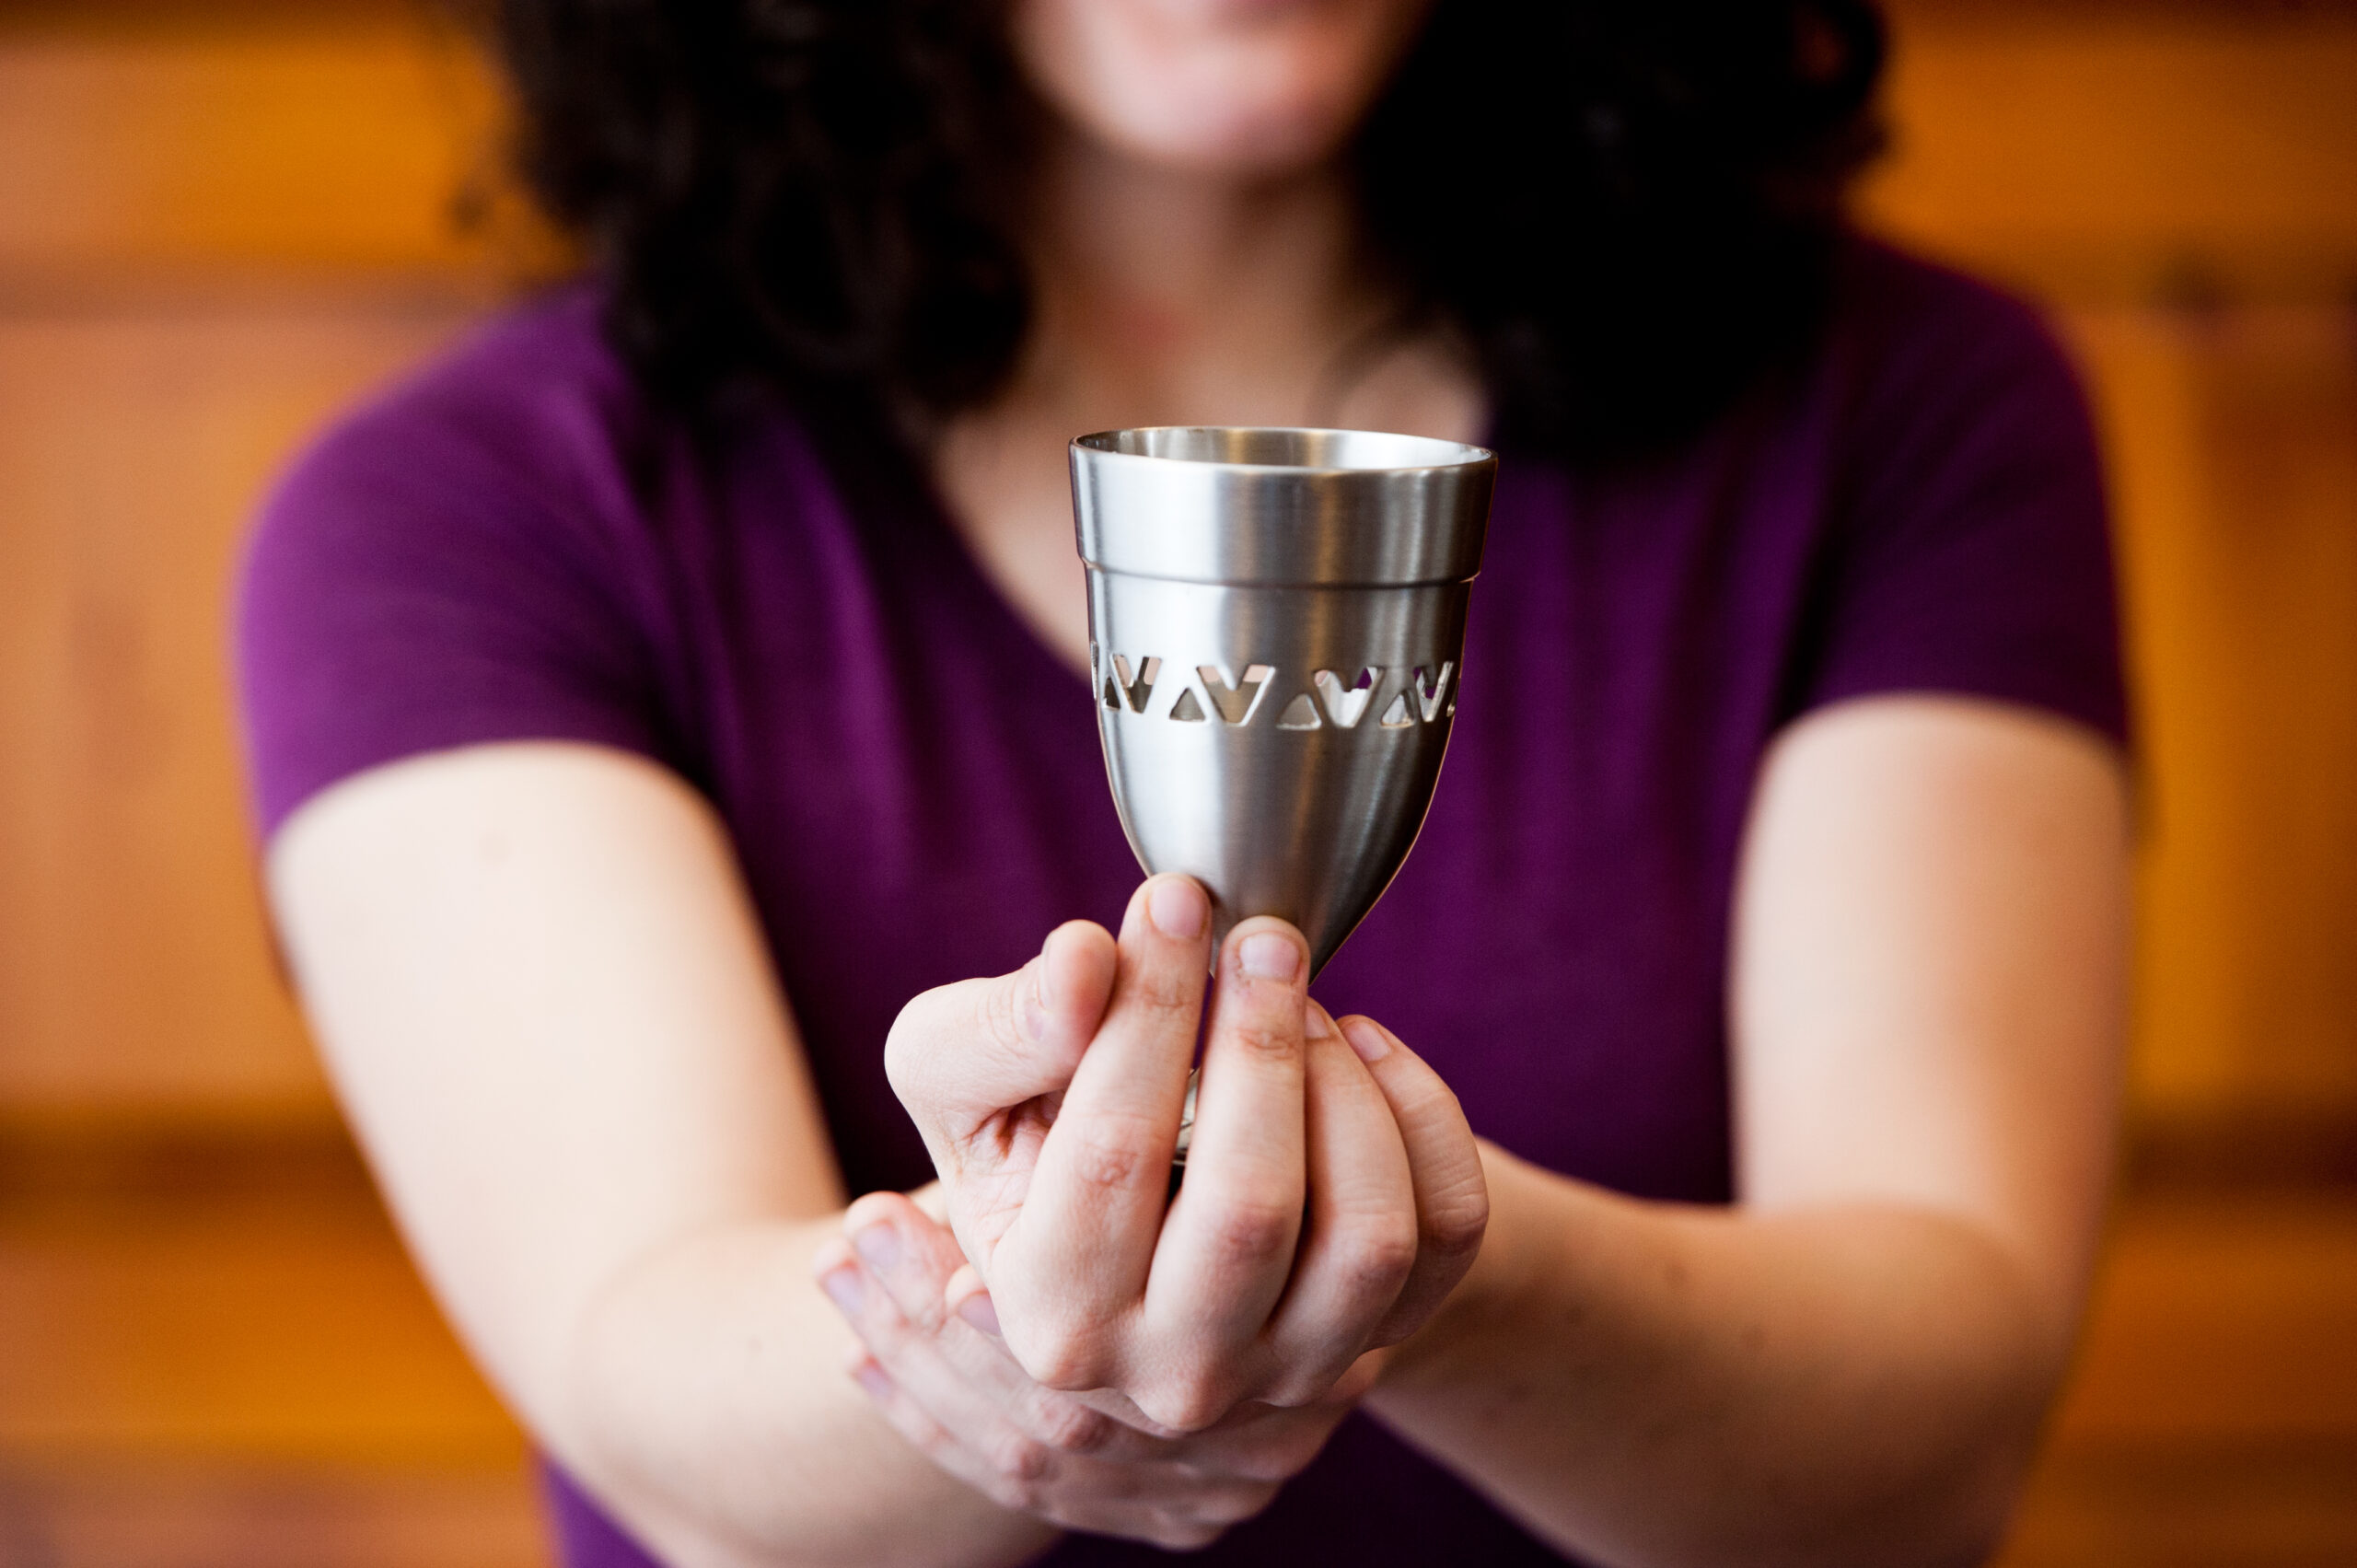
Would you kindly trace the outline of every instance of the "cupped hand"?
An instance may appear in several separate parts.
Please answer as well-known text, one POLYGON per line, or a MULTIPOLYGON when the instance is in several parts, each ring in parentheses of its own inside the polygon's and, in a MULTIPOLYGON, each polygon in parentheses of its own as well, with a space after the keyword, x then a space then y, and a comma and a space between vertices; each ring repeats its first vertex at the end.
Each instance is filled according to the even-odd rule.
POLYGON ((1307 1464, 1375 1374, 1373 1354, 1320 1401, 1295 1410, 1248 1404, 1202 1433, 1159 1431, 1109 1398, 1045 1388, 1027 1375, 1000 1339, 989 1302, 951 1234, 905 1196, 879 1192, 859 1200, 844 1216, 848 1241, 830 1242, 817 1258, 821 1283, 861 1341, 848 1368, 896 1431, 945 1470, 997 1503, 1058 1527, 1141 1540, 1176 1551, 1202 1546, 1265 1506, 1283 1481, 1307 1464))
POLYGON ((986 1295, 1015 1365, 1042 1389, 1103 1395, 1094 1407, 1132 1412, 1141 1429, 1167 1434, 1207 1432, 1244 1402, 1306 1408, 1326 1401, 1367 1350, 1400 1341, 1422 1325, 1471 1264, 1488 1214, 1480 1156, 1453 1094, 1424 1063, 1371 1019, 1333 1020, 1306 996, 1308 953, 1299 934, 1280 920, 1247 920, 1229 933, 1212 975, 1209 900, 1190 878, 1153 877, 1132 899, 1118 939, 1085 922, 1062 926, 1021 971, 930 991, 904 1008, 887 1043, 887 1070, 935 1158, 949 1222, 973 1276, 952 1289, 986 1295), (1168 1177, 1200 1024, 1202 1071, 1185 1181, 1171 1200, 1168 1177))

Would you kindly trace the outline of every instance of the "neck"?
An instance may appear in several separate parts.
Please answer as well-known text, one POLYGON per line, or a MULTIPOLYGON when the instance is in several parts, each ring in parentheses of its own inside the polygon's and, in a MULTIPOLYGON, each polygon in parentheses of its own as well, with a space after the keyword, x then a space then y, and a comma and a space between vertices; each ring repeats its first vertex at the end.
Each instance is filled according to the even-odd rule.
POLYGON ((1298 422, 1313 414, 1318 372, 1375 320, 1382 301, 1364 277, 1350 196, 1340 173, 1329 168, 1267 179, 1206 175, 1141 165, 1093 144, 1068 138, 1046 158, 1035 201, 1033 263, 1039 311, 1021 377, 1024 394, 1059 403, 1088 403, 1097 424, 1298 422))
POLYGON ((949 421, 932 457, 935 481, 975 558, 1017 611, 1076 669, 1087 669, 1086 603, 1074 547, 1064 443, 1081 432, 1153 424, 1353 424, 1472 439, 1481 426, 1480 389, 1441 344, 1407 344, 1375 369, 1353 366, 1347 383, 1336 374, 1387 308, 1384 294, 1368 284, 1346 181, 1330 168, 1280 180, 1214 179, 1141 167, 1090 146, 1063 145, 1046 161, 1028 232, 1039 312, 1016 377, 991 403, 949 421))

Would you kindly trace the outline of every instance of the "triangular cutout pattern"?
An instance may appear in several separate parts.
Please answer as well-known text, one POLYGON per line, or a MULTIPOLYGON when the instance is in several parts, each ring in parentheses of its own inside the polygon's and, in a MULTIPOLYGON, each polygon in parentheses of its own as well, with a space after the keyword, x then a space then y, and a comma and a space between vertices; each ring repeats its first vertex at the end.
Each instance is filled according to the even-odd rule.
POLYGON ((1421 667, 1415 670, 1411 685, 1422 711, 1421 715, 1425 722, 1432 722, 1443 715, 1445 704, 1453 710, 1453 703, 1449 696, 1454 670, 1453 662, 1445 662, 1440 665, 1436 678, 1427 680, 1427 671, 1421 667))
POLYGON ((1231 682, 1223 668, 1207 664, 1196 668, 1204 691, 1224 723, 1241 726, 1250 718, 1266 682, 1274 677, 1274 668, 1261 664, 1248 665, 1239 681, 1231 682))
POLYGON ((1193 690, 1190 688, 1182 691, 1169 715, 1171 719, 1185 722, 1204 722, 1206 714, 1197 701, 1193 690))
POLYGON ((1382 672, 1371 667, 1362 668, 1352 685, 1346 688, 1335 671, 1324 668, 1316 672, 1313 681, 1323 699, 1326 714, 1338 727, 1353 728, 1364 714, 1380 680, 1382 672))
POLYGON ((1407 692, 1403 691, 1396 694, 1379 720, 1380 727, 1390 728, 1407 727, 1415 722, 1409 712, 1407 692))
POLYGON ((1283 712, 1278 722, 1278 727, 1290 730, 1311 730, 1323 726, 1317 705, 1308 692, 1305 691, 1296 695, 1283 712))
POLYGON ((1141 714, 1145 712, 1160 670, 1162 660, 1157 656, 1147 656, 1142 659, 1134 675, 1126 656, 1116 654, 1113 658, 1115 681, 1130 711, 1141 714))

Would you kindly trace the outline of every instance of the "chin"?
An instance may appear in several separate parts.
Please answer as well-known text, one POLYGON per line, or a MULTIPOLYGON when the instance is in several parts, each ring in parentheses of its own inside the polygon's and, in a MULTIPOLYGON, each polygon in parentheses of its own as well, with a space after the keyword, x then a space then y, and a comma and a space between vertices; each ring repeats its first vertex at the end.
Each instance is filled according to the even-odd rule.
POLYGON ((1338 113, 1327 103, 1278 100, 1183 105, 1182 110, 1159 117, 1135 116, 1127 122, 1086 127, 1097 138, 1141 162, 1188 173, 1245 177, 1279 177, 1318 167, 1329 160, 1349 138, 1359 118, 1355 102, 1338 113))
POLYGON ((1271 177, 1328 160, 1347 140, 1382 87, 1424 13, 1425 0, 1023 0, 1015 16, 1016 51, 1037 90, 1078 133, 1140 161, 1195 172, 1271 177))

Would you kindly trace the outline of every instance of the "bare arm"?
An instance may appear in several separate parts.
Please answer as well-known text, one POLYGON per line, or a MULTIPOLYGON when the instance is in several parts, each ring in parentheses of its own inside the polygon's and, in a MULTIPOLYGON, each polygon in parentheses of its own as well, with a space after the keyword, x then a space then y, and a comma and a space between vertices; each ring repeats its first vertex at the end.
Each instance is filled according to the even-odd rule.
POLYGON ((977 1564, 1019 1561, 1051 1538, 1045 1526, 1000 1510, 943 1474, 888 1428, 842 1370, 855 1341, 812 1282, 811 1258, 839 1229, 843 1193, 800 1051, 721 828, 693 792, 651 763, 589 747, 518 744, 481 748, 384 767, 329 790, 289 819, 270 854, 271 895, 303 993, 338 1086, 413 1249, 471 1349, 544 1445, 657 1551, 684 1567, 759 1562, 977 1564))
POLYGON ((2118 1076, 2127 932, 2125 791, 2111 749, 2072 726, 1988 704, 1898 697, 1851 703, 1805 720, 1776 748, 1762 779, 1738 899, 1732 1002, 1741 1202, 1727 1212, 1632 1202, 1487 1151, 1493 1215, 1482 1258, 1444 1315, 1396 1358, 1371 1401, 1379 1414, 1553 1541, 1628 1565, 1962 1563, 1992 1547, 2072 1344, 2099 1221, 2118 1076))

